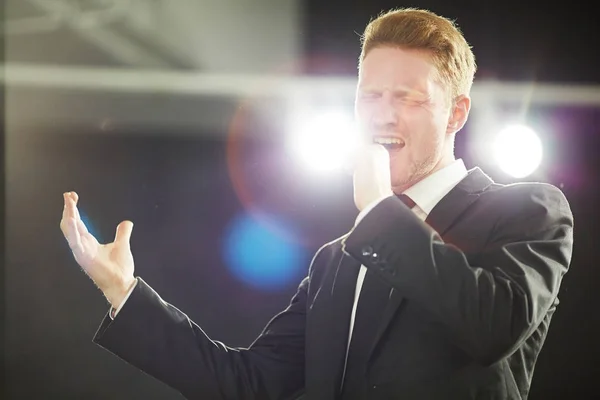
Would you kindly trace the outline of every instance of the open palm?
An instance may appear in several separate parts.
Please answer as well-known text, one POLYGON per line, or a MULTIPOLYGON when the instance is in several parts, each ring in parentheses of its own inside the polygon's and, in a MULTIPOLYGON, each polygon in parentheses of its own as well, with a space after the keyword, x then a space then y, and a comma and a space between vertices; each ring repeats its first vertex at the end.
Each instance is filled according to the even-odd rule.
POLYGON ((114 242, 106 244, 100 244, 96 238, 90 233, 81 218, 77 208, 78 196, 75 192, 64 193, 64 208, 60 226, 76 261, 102 291, 113 306, 117 307, 134 280, 134 262, 129 243, 133 225, 130 221, 122 221, 117 228, 114 242))

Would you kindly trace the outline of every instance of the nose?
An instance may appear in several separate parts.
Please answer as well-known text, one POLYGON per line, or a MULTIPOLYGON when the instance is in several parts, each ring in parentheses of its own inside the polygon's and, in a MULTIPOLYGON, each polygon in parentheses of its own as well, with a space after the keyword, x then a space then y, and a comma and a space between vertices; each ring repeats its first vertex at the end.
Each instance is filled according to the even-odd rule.
POLYGON ((375 126, 383 128, 384 127, 395 126, 398 122, 398 114, 391 97, 389 93, 385 93, 379 100, 374 107, 372 115, 372 122, 375 126))

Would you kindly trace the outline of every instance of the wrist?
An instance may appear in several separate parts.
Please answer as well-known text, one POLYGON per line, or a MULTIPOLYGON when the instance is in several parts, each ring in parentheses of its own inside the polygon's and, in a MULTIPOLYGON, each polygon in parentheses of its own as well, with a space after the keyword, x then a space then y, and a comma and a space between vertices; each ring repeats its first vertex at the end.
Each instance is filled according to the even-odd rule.
POLYGON ((103 292, 106 298, 113 308, 116 309, 121 305, 131 288, 135 284, 136 280, 133 276, 119 281, 103 292))
POLYGON ((386 198, 394 195, 393 191, 390 190, 389 192, 384 191, 380 191, 378 195, 377 196, 373 196, 366 200, 364 204, 362 204, 358 207, 360 212, 364 211, 364 210, 372 208, 372 205, 378 203, 382 200, 386 198))

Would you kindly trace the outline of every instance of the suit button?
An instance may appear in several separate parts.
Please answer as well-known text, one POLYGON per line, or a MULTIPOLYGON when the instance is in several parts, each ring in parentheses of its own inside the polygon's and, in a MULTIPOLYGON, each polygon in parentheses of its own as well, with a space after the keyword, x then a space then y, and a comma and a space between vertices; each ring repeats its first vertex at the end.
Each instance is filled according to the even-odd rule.
POLYGON ((370 257, 373 252, 373 248, 370 246, 364 246, 362 250, 362 255, 365 257, 370 257))
POLYGON ((378 264, 380 261, 379 256, 378 254, 374 252, 371 256, 371 260, 374 264, 378 264))

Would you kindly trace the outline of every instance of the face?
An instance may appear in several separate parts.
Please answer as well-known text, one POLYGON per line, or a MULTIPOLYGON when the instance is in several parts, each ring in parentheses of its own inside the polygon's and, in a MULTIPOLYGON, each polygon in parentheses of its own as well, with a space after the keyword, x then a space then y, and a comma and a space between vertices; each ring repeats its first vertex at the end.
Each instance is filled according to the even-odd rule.
POLYGON ((462 97, 455 102, 450 102, 448 93, 438 80, 437 69, 430 60, 428 54, 421 51, 387 47, 379 47, 370 51, 361 65, 355 103, 355 115, 359 126, 368 139, 384 144, 389 151, 392 185, 394 192, 399 193, 428 175, 453 161, 453 134, 464 125, 468 111, 469 99, 462 97))

